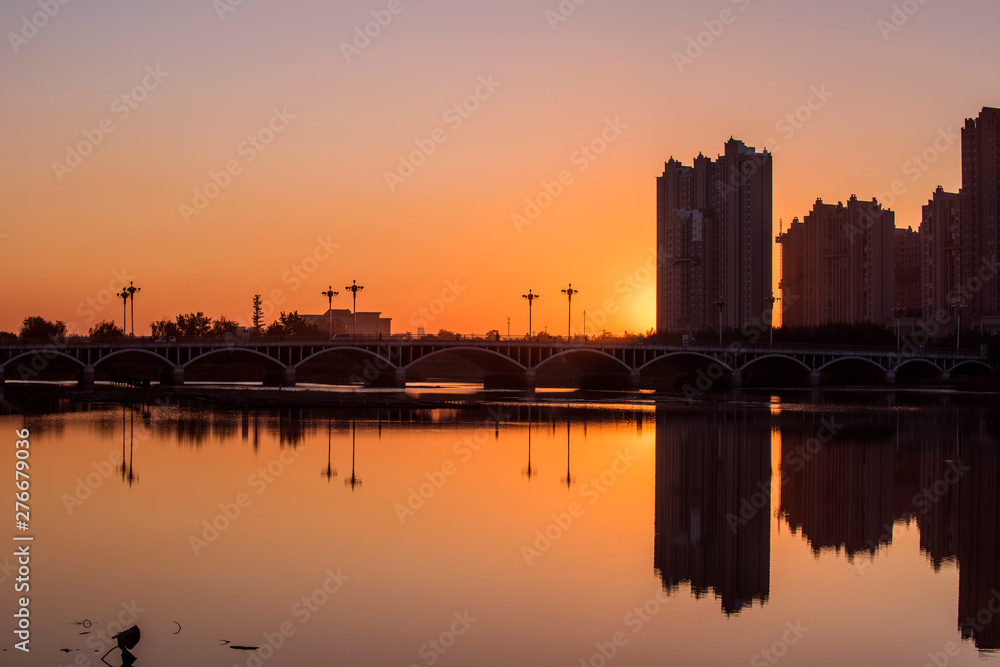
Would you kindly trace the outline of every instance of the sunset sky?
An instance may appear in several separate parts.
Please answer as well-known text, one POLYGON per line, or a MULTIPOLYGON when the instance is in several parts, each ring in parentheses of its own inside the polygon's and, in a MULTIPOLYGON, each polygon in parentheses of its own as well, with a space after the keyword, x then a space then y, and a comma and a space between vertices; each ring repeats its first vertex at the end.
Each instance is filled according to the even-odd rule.
POLYGON ((985 106, 1000 106, 1000 4, 983 0, 809 3, 788 0, 620 1, 298 0, 90 0, 7 0, 0 6, 2 113, 0 165, 4 210, 0 225, 0 330, 16 331, 27 314, 62 320, 82 334, 99 319, 122 320, 121 300, 108 298, 130 279, 143 289, 136 299, 136 333, 148 333, 149 321, 197 310, 246 322, 257 288, 273 310, 325 313, 327 285, 341 292, 334 307, 351 308, 343 287, 355 279, 365 287, 357 306, 393 317, 393 332, 444 329, 481 333, 527 331, 527 289, 543 295, 532 312, 535 329, 566 330, 566 284, 581 291, 573 301, 575 327, 589 311, 588 333, 598 331, 603 309, 608 330, 644 331, 654 325, 655 179, 671 155, 687 163, 700 152, 715 157, 730 136, 774 152, 774 228, 808 213, 815 199, 880 198, 898 179, 904 192, 891 203, 899 227, 919 226, 920 209, 938 185, 955 192, 961 184, 959 128, 985 106), (418 167, 400 167, 413 154, 418 167), (527 199, 545 205, 531 212, 527 199))

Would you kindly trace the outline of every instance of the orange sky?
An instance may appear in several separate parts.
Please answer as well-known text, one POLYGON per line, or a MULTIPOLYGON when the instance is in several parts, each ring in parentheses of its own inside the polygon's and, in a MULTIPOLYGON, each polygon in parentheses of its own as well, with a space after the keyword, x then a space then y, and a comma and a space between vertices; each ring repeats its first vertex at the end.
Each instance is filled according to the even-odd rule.
POLYGON ((146 5, 118 0, 66 5, 42 21, 37 3, 15 0, 0 8, 8 44, 0 62, 4 104, 0 173, 6 206, 0 227, 0 330, 16 330, 26 314, 64 320, 83 332, 99 319, 122 317, 120 300, 107 301, 124 276, 143 288, 136 301, 137 334, 152 320, 194 310, 246 321, 256 287, 280 310, 324 312, 328 284, 342 292, 334 306, 351 307, 341 288, 355 279, 365 287, 358 306, 393 318, 393 330, 503 331, 526 332, 528 288, 543 295, 533 308, 535 329, 565 330, 566 300, 558 291, 573 282, 575 323, 605 310, 608 330, 645 330, 654 324, 654 281, 645 269, 655 242, 655 178, 671 155, 687 163, 698 153, 716 156, 731 135, 759 149, 774 144, 775 223, 808 213, 815 199, 871 198, 901 179, 907 191, 892 204, 899 226, 918 226, 921 207, 939 184, 952 192, 960 186, 960 144, 952 144, 923 169, 910 161, 985 106, 997 106, 999 46, 990 31, 1000 17, 1000 6, 978 2, 926 3, 891 32, 892 4, 854 1, 818 6, 789 2, 587 2, 557 23, 558 2, 409 2, 357 2, 245 2, 220 15, 207 0, 146 5), (563 174, 562 191, 527 226, 512 220, 563 174), (797 128, 785 121, 818 89, 831 94, 797 128), (379 17, 365 48, 343 47, 379 17), (700 57, 677 64, 690 39, 704 43, 700 57), (398 162, 423 146, 412 175, 398 162), (584 155, 580 147, 609 140, 600 154, 584 155), (89 153, 74 162, 66 147, 89 153), (195 190, 214 197, 199 203, 195 190))

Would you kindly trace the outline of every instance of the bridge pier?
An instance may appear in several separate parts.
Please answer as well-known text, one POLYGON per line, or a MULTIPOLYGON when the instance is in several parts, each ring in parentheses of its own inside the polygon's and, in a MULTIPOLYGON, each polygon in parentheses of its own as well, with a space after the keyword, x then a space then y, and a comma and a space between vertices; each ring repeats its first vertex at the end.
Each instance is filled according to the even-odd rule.
POLYGON ((810 386, 815 387, 820 387, 821 373, 817 370, 811 370, 809 378, 810 382, 810 386))
POLYGON ((944 370, 942 374, 942 378, 943 380, 947 380, 951 379, 951 374, 950 370, 944 370))
POLYGON ((4 386, 5 380, 4 365, 0 364, 0 387, 4 386))
POLYGON ((183 366, 176 366, 172 369, 172 373, 171 382, 172 386, 183 386, 185 382, 185 372, 183 366))
POLYGON ((80 387, 93 387, 95 380, 95 370, 94 366, 88 364, 81 370, 79 384, 80 387))
POLYGON ((288 387, 292 387, 296 386, 296 370, 294 366, 289 366, 285 368, 283 386, 288 387))
POLYGON ((889 370, 886 375, 886 379, 887 383, 892 384, 896 384, 896 374, 894 370, 889 370))
POLYGON ((529 388, 534 388, 536 385, 536 372, 534 368, 530 368, 525 371, 524 375, 525 381, 525 386, 529 388))
POLYGON ((629 380, 631 388, 638 388, 641 384, 641 373, 639 369, 631 369, 630 374, 629 380))
POLYGON ((741 388, 742 384, 742 372, 738 369, 734 369, 731 374, 731 386, 734 388, 741 388))
POLYGON ((406 369, 401 366, 395 369, 394 374, 395 386, 401 388, 405 388, 406 386, 407 378, 406 369))

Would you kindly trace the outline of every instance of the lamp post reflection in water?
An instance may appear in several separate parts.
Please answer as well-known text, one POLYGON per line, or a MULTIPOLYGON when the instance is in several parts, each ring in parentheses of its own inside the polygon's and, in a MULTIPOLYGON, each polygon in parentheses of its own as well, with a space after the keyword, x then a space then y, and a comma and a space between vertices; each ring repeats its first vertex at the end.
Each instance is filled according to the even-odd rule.
POLYGON ((336 471, 332 469, 331 456, 332 428, 332 420, 328 420, 328 460, 326 469, 321 471, 321 475, 327 478, 328 484, 330 480, 337 475, 336 471))
POLYGON ((126 433, 125 412, 127 408, 123 404, 122 423, 122 460, 120 468, 121 477, 123 484, 127 482, 130 488, 138 479, 134 472, 133 462, 134 450, 134 411, 129 410, 129 439, 128 456, 126 460, 126 433))
POLYGON ((532 425, 531 408, 529 405, 528 412, 528 453, 527 468, 523 470, 523 474, 525 474, 530 482, 531 478, 538 474, 537 468, 533 468, 531 462, 531 435, 532 425))
POLYGON ((571 422, 568 418, 567 423, 567 465, 566 476, 561 481, 569 489, 576 480, 571 474, 570 461, 571 461, 570 454, 570 438, 571 422))
POLYGON ((358 486, 362 485, 362 481, 356 476, 355 467, 356 437, 356 420, 352 418, 352 468, 351 477, 345 480, 345 485, 351 486, 352 491, 358 486))

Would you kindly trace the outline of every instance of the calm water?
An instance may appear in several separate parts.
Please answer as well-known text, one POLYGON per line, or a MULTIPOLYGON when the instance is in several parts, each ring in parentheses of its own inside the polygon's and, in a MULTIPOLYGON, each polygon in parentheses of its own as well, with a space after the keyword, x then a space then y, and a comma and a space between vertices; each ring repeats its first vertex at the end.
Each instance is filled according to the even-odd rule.
MULTIPOLYGON (((300 410, 243 413, 181 407, 101 407, 53 415, 0 417, 11 471, 14 429, 30 428, 32 448, 31 654, 13 650, 13 557, 0 558, 5 619, 2 665, 98 665, 120 625, 139 624, 143 636, 133 651, 141 667, 189 665, 915 665, 1000 665, 1000 505, 996 399, 868 394, 760 396, 746 393, 737 399, 695 407, 624 401, 584 410, 569 394, 538 404, 504 400, 487 411, 388 411, 351 414, 300 410)), ((107 661, 121 665, 117 649, 107 661)))

